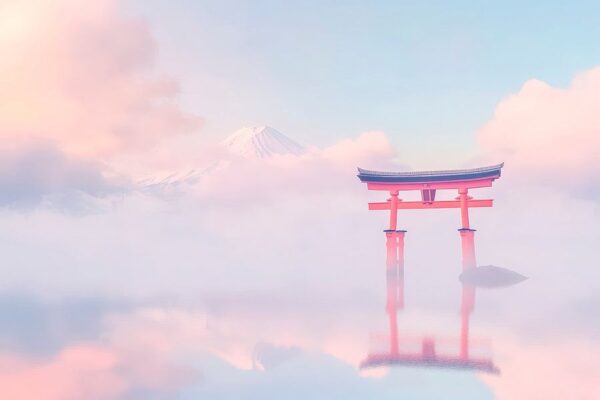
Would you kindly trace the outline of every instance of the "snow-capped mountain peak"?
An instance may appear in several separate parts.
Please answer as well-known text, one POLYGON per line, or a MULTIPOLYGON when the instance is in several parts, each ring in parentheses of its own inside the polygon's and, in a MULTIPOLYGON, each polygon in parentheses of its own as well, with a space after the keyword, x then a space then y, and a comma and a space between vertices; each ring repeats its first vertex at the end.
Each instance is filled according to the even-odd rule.
POLYGON ((246 127, 237 131, 223 141, 222 144, 229 152, 245 158, 260 159, 269 158, 278 155, 297 155, 301 154, 305 151, 303 147, 274 128, 267 126, 259 127, 246 127))
MULTIPOLYGON (((268 126, 250 127, 240 129, 220 143, 228 153, 245 159, 258 160, 265 160, 278 155, 300 155, 306 151, 303 147, 277 130, 268 126)), ((193 185, 212 173, 229 168, 237 160, 226 157, 219 159, 214 159, 210 165, 199 166, 171 173, 166 176, 149 177, 138 182, 144 190, 159 190, 172 189, 185 184, 193 185)))

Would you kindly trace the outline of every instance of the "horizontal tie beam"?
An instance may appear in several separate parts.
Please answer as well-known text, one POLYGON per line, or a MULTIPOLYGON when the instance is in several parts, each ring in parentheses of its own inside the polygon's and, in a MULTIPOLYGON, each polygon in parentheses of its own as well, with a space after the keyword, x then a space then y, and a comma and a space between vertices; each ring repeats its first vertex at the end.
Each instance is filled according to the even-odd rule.
MULTIPOLYGON (((429 202, 415 201, 398 201, 397 209, 430 209, 453 208, 460 208, 460 200, 442 200, 440 201, 429 202)), ((493 207, 493 199, 481 199, 479 200, 468 200, 467 207, 493 207)), ((391 202, 387 201, 388 202, 377 202, 369 203, 369 210, 391 210, 391 202)))

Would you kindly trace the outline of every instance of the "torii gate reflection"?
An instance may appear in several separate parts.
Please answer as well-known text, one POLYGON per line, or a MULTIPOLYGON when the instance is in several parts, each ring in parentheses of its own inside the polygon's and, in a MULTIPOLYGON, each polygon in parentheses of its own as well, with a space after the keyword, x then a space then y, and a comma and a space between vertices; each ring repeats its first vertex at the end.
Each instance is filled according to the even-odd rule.
POLYGON ((427 337, 422 338, 420 351, 408 351, 400 349, 397 317, 398 309, 404 309, 404 239, 406 231, 397 229, 397 209, 457 208, 461 209, 461 226, 460 230, 463 271, 476 267, 474 243, 474 230, 470 227, 468 211, 469 207, 491 207, 493 199, 475 200, 468 195, 468 189, 492 186, 493 181, 501 176, 502 163, 494 166, 474 169, 399 173, 368 171, 359 168, 359 179, 366 183, 369 190, 389 191, 390 199, 383 203, 369 203, 369 210, 390 210, 389 229, 385 230, 387 253, 386 269, 387 275, 387 310, 389 321, 389 348, 382 352, 372 353, 361 363, 361 368, 385 365, 416 365, 471 369, 494 373, 498 373, 498 369, 489 358, 471 356, 469 345, 469 326, 470 316, 474 309, 475 297, 475 288, 463 285, 462 292, 460 340, 459 351, 455 354, 440 354, 436 349, 435 339, 427 337), (455 201, 435 201, 436 190, 457 189, 459 195, 455 201), (421 201, 405 202, 398 198, 399 191, 421 190, 421 201))

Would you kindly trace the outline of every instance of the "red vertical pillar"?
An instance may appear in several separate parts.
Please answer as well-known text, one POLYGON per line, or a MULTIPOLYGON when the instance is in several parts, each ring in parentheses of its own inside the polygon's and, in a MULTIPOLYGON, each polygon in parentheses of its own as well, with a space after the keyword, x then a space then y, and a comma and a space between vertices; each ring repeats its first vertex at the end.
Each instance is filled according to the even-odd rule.
POLYGON ((461 226, 463 229, 467 229, 471 226, 469 226, 468 203, 469 198, 468 193, 468 189, 463 188, 458 190, 459 194, 459 198, 461 211, 461 226))
POLYGON ((397 226, 397 220, 398 200, 399 202, 398 196, 399 192, 397 190, 395 191, 391 191, 390 194, 391 198, 390 199, 390 215, 389 230, 391 230, 395 231, 397 226))
POLYGON ((404 242, 406 230, 396 230, 397 240, 397 268, 396 266, 397 274, 397 305, 400 309, 404 308, 404 250, 404 242))
POLYGON ((390 349, 391 354, 396 355, 399 353, 398 324, 397 320, 398 310, 404 308, 404 240, 405 230, 385 230, 387 251, 386 266, 387 300, 386 309, 389 321, 390 349))
MULTIPOLYGON (((469 198, 468 193, 468 189, 459 189, 459 196, 461 212, 461 228, 459 231, 461 237, 462 271, 476 267, 476 263, 474 239, 475 230, 470 228, 470 224, 468 212, 468 204, 469 198)), ((475 297, 475 288, 466 286, 463 286, 462 292, 461 313, 460 357, 465 360, 469 358, 469 329, 470 315, 474 309, 475 297)))
POLYGON ((475 230, 471 229, 470 226, 468 211, 468 200, 470 199, 468 195, 468 189, 459 189, 459 196, 461 212, 461 229, 459 229, 461 238, 462 256, 462 263, 463 271, 469 268, 475 267, 476 265, 474 242, 474 234, 475 230))
POLYGON ((386 271, 387 299, 386 310, 388 314, 389 324, 390 346, 390 353, 397 355, 398 353, 398 337, 397 314, 397 304, 398 300, 397 296, 398 266, 398 249, 397 232, 394 230, 385 230, 386 238, 387 257, 386 258, 386 271))

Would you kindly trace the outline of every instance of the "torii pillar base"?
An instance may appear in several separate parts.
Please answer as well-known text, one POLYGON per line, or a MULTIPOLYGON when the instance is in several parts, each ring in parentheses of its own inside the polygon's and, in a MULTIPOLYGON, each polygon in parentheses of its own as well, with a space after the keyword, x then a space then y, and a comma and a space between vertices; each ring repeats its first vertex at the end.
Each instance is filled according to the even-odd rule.
POLYGON ((474 242, 474 235, 476 230, 468 228, 462 228, 458 230, 460 234, 461 238, 462 258, 462 267, 463 271, 472 268, 476 267, 475 249, 474 242))
MULTIPOLYGON (((474 242, 474 238, 475 230, 468 228, 461 228, 459 231, 461 237, 462 257, 462 268, 463 272, 476 267, 476 262, 474 242)), ((463 286, 463 292, 461 310, 461 314, 463 318, 463 331, 466 331, 466 337, 468 337, 468 319, 470 314, 474 308, 475 300, 475 289, 467 286, 463 286)))

